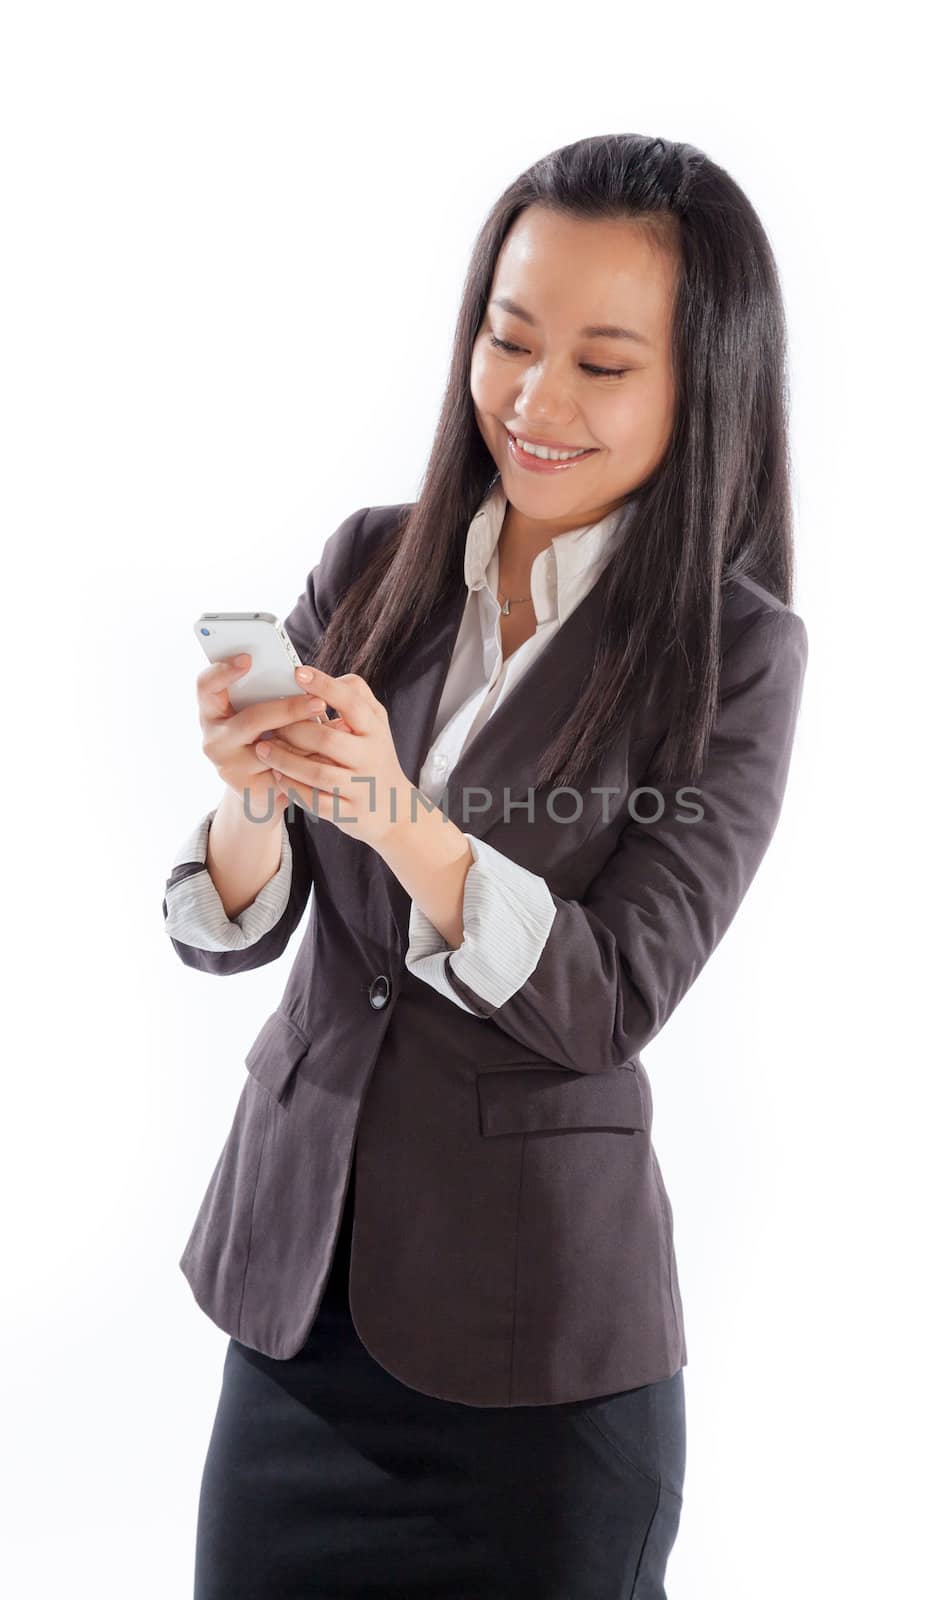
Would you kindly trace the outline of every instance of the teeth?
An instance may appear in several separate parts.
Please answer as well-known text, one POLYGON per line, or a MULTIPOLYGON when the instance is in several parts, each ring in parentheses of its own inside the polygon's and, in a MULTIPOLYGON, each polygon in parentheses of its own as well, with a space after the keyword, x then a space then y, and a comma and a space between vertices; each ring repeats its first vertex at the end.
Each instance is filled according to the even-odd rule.
POLYGON ((569 460, 590 452, 587 450, 561 451, 548 449, 544 447, 528 444, 516 436, 512 436, 518 448, 542 460, 569 460))

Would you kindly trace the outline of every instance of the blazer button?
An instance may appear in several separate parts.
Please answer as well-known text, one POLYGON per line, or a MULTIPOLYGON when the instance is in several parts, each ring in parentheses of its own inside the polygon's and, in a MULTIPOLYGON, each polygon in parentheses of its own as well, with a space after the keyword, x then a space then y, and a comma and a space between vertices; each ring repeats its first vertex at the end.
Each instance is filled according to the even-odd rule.
POLYGON ((369 1000, 373 1008, 380 1009, 387 1005, 391 992, 391 983, 389 977, 383 974, 375 978, 369 988, 369 1000))

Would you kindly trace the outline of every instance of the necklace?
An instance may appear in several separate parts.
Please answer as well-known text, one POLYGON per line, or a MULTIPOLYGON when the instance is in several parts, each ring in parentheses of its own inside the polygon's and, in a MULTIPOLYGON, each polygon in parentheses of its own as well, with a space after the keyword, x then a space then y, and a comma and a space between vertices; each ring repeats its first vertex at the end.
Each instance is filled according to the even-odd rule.
POLYGON ((528 597, 518 597, 506 598, 503 603, 500 599, 500 612, 504 615, 510 615, 510 608, 511 604, 523 603, 532 601, 530 596, 528 597))

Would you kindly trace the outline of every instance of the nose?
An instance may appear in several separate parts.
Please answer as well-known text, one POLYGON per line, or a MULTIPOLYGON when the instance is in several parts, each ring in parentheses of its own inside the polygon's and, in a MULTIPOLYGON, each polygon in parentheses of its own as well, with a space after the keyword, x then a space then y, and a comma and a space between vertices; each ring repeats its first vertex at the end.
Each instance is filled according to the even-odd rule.
POLYGON ((550 428, 562 436, 570 427, 577 410, 564 395, 563 381, 559 375, 550 371, 543 365, 532 367, 526 377, 515 407, 519 420, 534 427, 536 431, 547 434, 550 428))

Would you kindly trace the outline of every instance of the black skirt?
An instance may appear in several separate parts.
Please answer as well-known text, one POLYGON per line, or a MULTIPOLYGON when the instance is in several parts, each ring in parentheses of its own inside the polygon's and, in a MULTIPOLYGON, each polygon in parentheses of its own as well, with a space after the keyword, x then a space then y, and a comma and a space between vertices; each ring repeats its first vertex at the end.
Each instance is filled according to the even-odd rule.
POLYGON ((548 1406, 480 1408, 425 1395, 403 1384, 378 1364, 358 1339, 348 1305, 348 1277, 354 1196, 354 1164, 329 1284, 306 1345, 290 1360, 277 1361, 231 1339, 226 1353, 219 1401, 202 1477, 196 1539, 194 1600, 366 1600, 370 1598, 465 1600, 664 1600, 666 1564, 678 1530, 685 1465, 685 1416, 682 1368, 668 1379, 608 1396, 548 1406))

